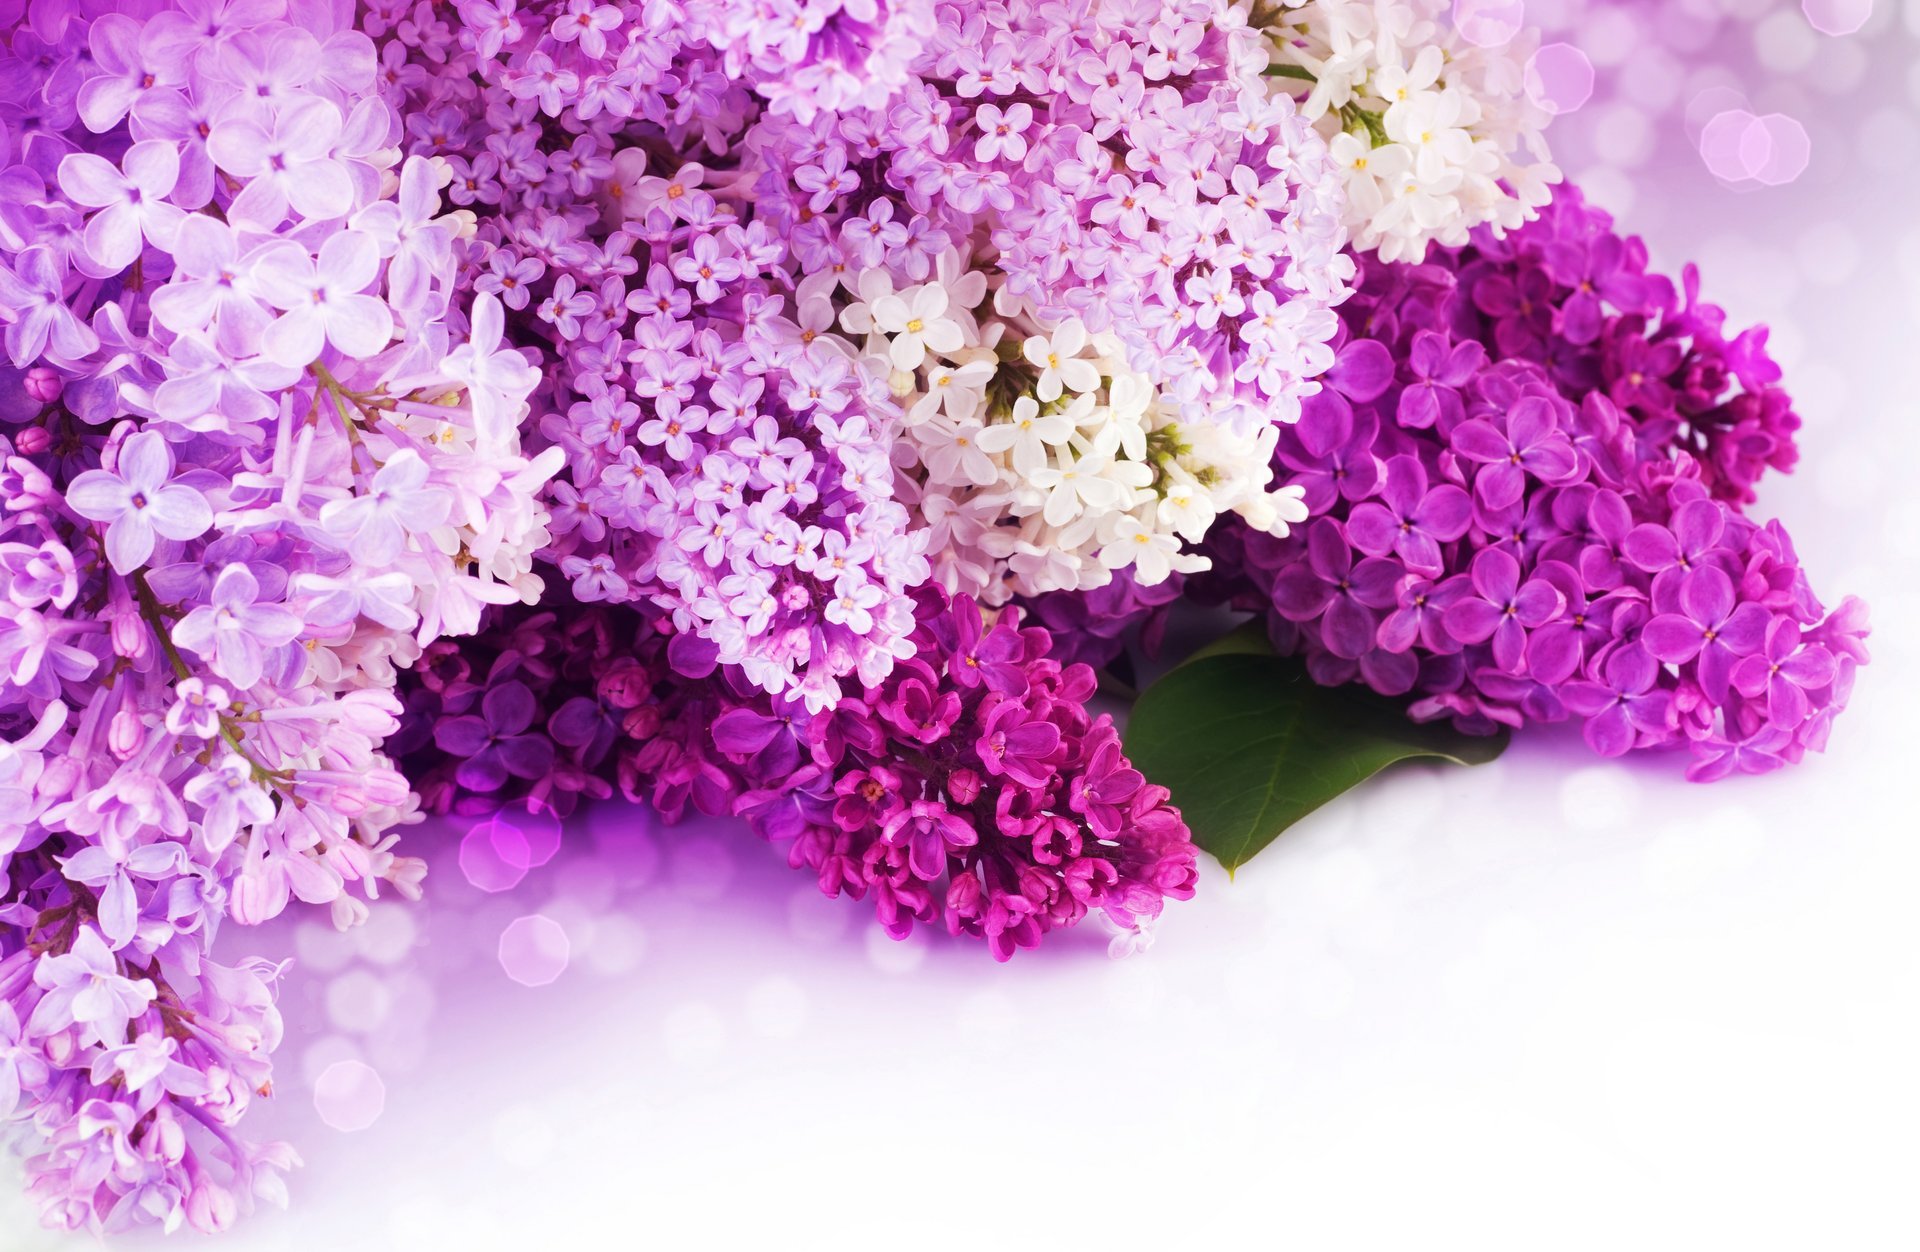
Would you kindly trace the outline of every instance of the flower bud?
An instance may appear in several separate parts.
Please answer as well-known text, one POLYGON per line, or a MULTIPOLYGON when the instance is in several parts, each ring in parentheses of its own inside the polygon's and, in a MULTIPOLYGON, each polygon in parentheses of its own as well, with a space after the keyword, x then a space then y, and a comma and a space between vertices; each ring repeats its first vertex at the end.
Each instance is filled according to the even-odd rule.
POLYGON ((145 737, 141 719, 128 699, 109 719, 107 738, 109 750, 121 761, 129 760, 141 746, 145 737))
POLYGON ((623 733, 631 739, 644 743, 653 739, 659 732, 662 722, 661 712, 657 705, 646 705, 632 710, 626 714, 622 722, 623 733))
POLYGON ((631 658, 624 658, 599 679, 598 693, 602 701, 614 709, 634 709, 647 699, 653 685, 650 675, 644 667, 631 658))
POLYGON ((35 400, 43 404, 50 404, 59 398, 64 388, 64 381, 60 374, 46 366, 35 366, 27 371, 24 377, 24 390, 35 400))
POLYGON ((960 768, 954 770, 949 777, 947 785, 948 794, 956 805, 971 805, 979 795, 982 789, 982 781, 979 774, 971 769, 960 768))
POLYGON ((231 1192, 226 1188, 210 1181, 204 1180, 195 1186, 188 1196, 186 1208, 187 1219, 194 1229, 204 1234, 218 1234, 228 1229, 236 1219, 237 1207, 231 1192))
POLYGON ((132 604, 124 602, 110 608, 110 641, 115 655, 130 660, 141 660, 149 654, 152 643, 151 631, 132 604))
POLYGON ((52 445, 52 434, 45 427, 33 426, 18 431, 14 437, 14 445, 17 451, 24 455, 36 455, 44 452, 52 445))

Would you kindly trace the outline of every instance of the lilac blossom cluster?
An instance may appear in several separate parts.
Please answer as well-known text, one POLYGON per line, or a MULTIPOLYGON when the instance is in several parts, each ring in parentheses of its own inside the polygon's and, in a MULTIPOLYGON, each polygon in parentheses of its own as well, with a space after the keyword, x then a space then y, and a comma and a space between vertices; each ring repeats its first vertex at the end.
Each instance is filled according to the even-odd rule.
POLYGON ((1195 854, 1187 829, 1161 789, 1130 768, 1111 718, 1086 710, 1096 682, 1091 668, 1054 661, 1049 633, 1006 611, 989 625, 973 600, 929 588, 918 591, 913 653, 880 682, 818 714, 792 698, 769 696, 713 662, 713 649, 695 636, 661 634, 630 609, 512 610, 475 640, 433 645, 408 684, 404 760, 430 808, 484 813, 503 803, 566 814, 583 798, 619 793, 675 821, 688 808, 744 817, 766 838, 788 844, 791 864, 815 874, 824 893, 870 900, 887 932, 902 938, 919 922, 983 940, 997 960, 1093 913, 1112 929, 1117 949, 1142 947, 1165 901, 1192 895, 1195 854))
MULTIPOLYGON (((373 20, 390 97, 409 119, 408 149, 448 164, 450 197, 475 215, 457 281, 506 305, 512 333, 547 365, 529 438, 564 455, 547 551, 568 644, 551 639, 554 617, 511 616, 473 646, 442 645, 418 677, 407 739, 429 805, 479 811, 521 802, 559 812, 615 786, 673 816, 687 804, 748 817, 836 891, 872 898, 896 935, 918 920, 985 937, 999 957, 1093 911, 1137 942, 1165 896, 1190 892, 1192 845, 1165 796, 1124 765, 1113 725, 1086 712, 1091 673, 1046 659, 1047 634, 1018 628, 1016 613, 985 623, 973 600, 913 589, 929 579, 926 519, 907 510, 894 472, 903 438, 897 385, 835 327, 856 306, 849 267, 788 238, 806 177, 770 195, 775 133, 806 124, 831 129, 870 106, 846 99, 801 107, 769 87, 768 65, 700 21, 659 29, 648 6, 602 6, 598 41, 573 37, 566 24, 580 6, 462 4, 456 22, 429 22, 420 11, 373 20), (864 821, 813 793, 861 771, 864 821), (772 750, 753 719, 786 727, 772 750), (873 775, 892 780, 893 801, 874 793, 873 775)), ((966 266, 988 225, 948 212, 954 233, 917 269, 926 282, 894 331, 892 351, 933 343, 985 300, 986 278, 966 266)), ((896 257, 893 234, 883 230, 872 261, 896 257)))
POLYGON ((394 147, 402 123, 375 95, 376 52, 345 4, 196 0, 184 3, 34 4, 0 50, 0 324, 0 1031, 0 1114, 28 1147, 28 1188, 50 1226, 220 1230, 261 1199, 283 1203, 292 1148, 248 1142, 238 1127, 253 1098, 271 1093, 271 1056, 281 1036, 273 964, 212 953, 223 929, 262 922, 300 900, 352 926, 384 889, 416 896, 425 865, 396 853, 393 828, 418 816, 406 781, 380 749, 400 714, 393 675, 436 639, 476 627, 483 609, 537 594, 532 555, 548 538, 537 489, 561 457, 523 458, 518 434, 535 375, 525 358, 502 346, 499 303, 482 296, 468 319, 456 298, 454 241, 469 225, 440 211, 441 169, 394 147))
POLYGON ((450 196, 476 218, 458 281, 503 303, 515 342, 537 348, 547 369, 533 402, 540 415, 530 437, 565 459, 551 493, 553 537, 545 552, 583 603, 638 604, 715 643, 720 658, 771 694, 795 693, 817 712, 841 698, 843 681, 876 683, 908 649, 913 612, 905 591, 928 576, 923 547, 894 497, 889 459, 899 414, 881 382, 860 371, 845 340, 811 333, 792 321, 787 248, 757 215, 739 179, 685 161, 650 174, 664 153, 697 141, 666 115, 666 91, 710 81, 726 101, 697 111, 709 128, 752 107, 711 49, 682 52, 667 83, 597 109, 583 90, 550 99, 526 90, 529 75, 557 55, 575 77, 625 76, 633 56, 649 64, 647 14, 601 6, 596 41, 572 33, 573 5, 528 6, 503 30, 489 4, 461 5, 459 30, 400 22, 385 44, 396 99, 410 119, 407 146, 420 158, 444 159, 451 171, 450 196))
POLYGON ((1320 683, 1362 681, 1383 693, 1412 695, 1415 719, 1449 718, 1473 730, 1577 718, 1596 752, 1689 745, 1692 779, 1769 770, 1821 748, 1867 654, 1865 607, 1851 598, 1829 613, 1813 593, 1784 528, 1741 513, 1764 469, 1792 465, 1795 418, 1760 328, 1728 338, 1721 309, 1701 302, 1691 266, 1681 287, 1646 270, 1646 250, 1568 188, 1541 218, 1500 240, 1481 233, 1468 248, 1436 251, 1425 266, 1366 264, 1357 296, 1344 307, 1340 368, 1297 425, 1283 430, 1277 457, 1287 482, 1302 487, 1315 519, 1284 539, 1248 531, 1216 531, 1215 569, 1232 573, 1189 581, 1191 592, 1266 612, 1276 647, 1301 654, 1320 683))
POLYGON ((923 282, 947 248, 959 249, 967 269, 991 269, 1007 295, 1027 300, 1045 324, 1080 321, 1093 333, 1111 332, 1185 420, 1219 422, 1245 433, 1292 417, 1332 358, 1328 343, 1353 265, 1343 252, 1339 180, 1322 142, 1287 97, 1268 94, 1263 38, 1247 25, 1249 5, 1218 0, 1102 4, 1075 11, 1035 0, 937 5, 934 31, 886 108, 767 118, 746 138, 756 193, 779 234, 788 235, 811 292, 830 297, 837 283, 859 299, 859 273, 883 266, 897 283, 923 282))

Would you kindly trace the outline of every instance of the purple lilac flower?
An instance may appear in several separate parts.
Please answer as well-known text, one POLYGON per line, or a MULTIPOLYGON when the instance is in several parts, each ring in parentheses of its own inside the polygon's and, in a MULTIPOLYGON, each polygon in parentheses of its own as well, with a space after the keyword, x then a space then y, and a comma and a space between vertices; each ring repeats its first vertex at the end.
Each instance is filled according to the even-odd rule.
POLYGON ((871 900, 880 919, 897 938, 926 922, 984 940, 998 960, 1096 912, 1129 936, 1140 933, 1168 900, 1192 895, 1195 851, 1166 794, 1129 767, 1112 722, 1085 709, 1095 685, 1091 669, 1050 660, 1048 631, 1021 626, 1015 610, 988 624, 972 601, 925 588, 916 594, 915 653, 878 682, 816 715, 712 666, 710 647, 676 658, 674 644, 691 636, 662 636, 640 614, 612 607, 506 613, 476 642, 434 646, 408 681, 408 764, 429 807, 484 813, 500 803, 527 802, 565 815, 582 797, 606 794, 612 785, 673 820, 688 807, 747 817, 763 836, 789 844, 790 863, 815 875, 825 893, 871 900), (492 726, 503 698, 516 706, 510 724, 548 747, 553 768, 512 781, 492 765, 470 777, 490 751, 476 722, 492 726))
MULTIPOLYGON (((1135 367, 1147 373, 1186 417, 1252 427, 1293 418, 1334 359, 1327 342, 1352 269, 1339 223, 1337 177, 1321 141, 1284 96, 1271 99, 1261 78, 1267 59, 1256 40, 1239 39, 1212 0, 1163 4, 1147 26, 1115 14, 1100 20, 1064 20, 1059 6, 1024 0, 987 4, 938 3, 925 45, 886 107, 766 119, 748 131, 743 176, 752 176, 763 208, 809 275, 851 275, 865 263, 860 228, 880 212, 914 239, 949 241, 970 256, 977 236, 991 242, 1007 296, 1028 299, 1042 317, 1120 335, 1135 367)), ((921 282, 928 271, 924 252, 889 258, 898 278, 921 282)))
POLYGON ((0 34, 0 96, 34 123, 0 133, 0 312, 8 364, 0 373, 6 491, 0 497, 0 1114, 20 1131, 30 1195, 49 1225, 108 1232, 143 1225, 220 1230, 259 1202, 284 1203, 292 1149, 249 1140, 242 1119, 270 1082, 282 1023, 273 998, 277 967, 234 953, 233 926, 265 921, 298 900, 353 926, 383 890, 416 896, 425 865, 393 847, 413 800, 381 746, 397 725, 393 670, 441 635, 473 627, 486 605, 530 598, 532 550, 548 533, 536 493, 562 457, 522 458, 517 430, 535 381, 525 356, 503 361, 496 298, 453 289, 460 219, 441 216, 436 166, 392 156, 402 120, 375 96, 375 50, 331 5, 181 0, 174 4, 42 5, 0 34))
POLYGON ((1303 486, 1318 517, 1300 534, 1278 539, 1236 526, 1212 534, 1214 571, 1188 580, 1193 595, 1267 613, 1275 644, 1304 654, 1309 671, 1324 684, 1360 680, 1388 694, 1411 693, 1415 719, 1450 718, 1471 731, 1576 717, 1598 753, 1689 744, 1697 780, 1773 768, 1820 749, 1865 657, 1865 608, 1849 598, 1830 614, 1814 595, 1780 524, 1758 524, 1739 511, 1762 470, 1792 466, 1794 417, 1757 331, 1726 340, 1721 311, 1699 301, 1690 269, 1683 290, 1646 270, 1645 248, 1568 188, 1540 219, 1496 241, 1480 231, 1468 248, 1436 250, 1421 267, 1366 262, 1357 296, 1342 307, 1342 359, 1372 362, 1383 348, 1401 363, 1395 379, 1371 396, 1324 391, 1280 438, 1275 467, 1303 486))
MULTIPOLYGON (((906 653, 913 617, 906 590, 927 577, 927 562, 893 493, 888 450, 899 415, 881 382, 855 367, 846 341, 804 333, 790 318, 793 264, 744 179, 712 180, 697 158, 653 169, 664 150, 700 155, 703 143, 747 124, 754 99, 726 75, 745 75, 767 99, 797 101, 777 89, 773 63, 793 50, 765 45, 723 4, 669 36, 658 13, 630 6, 549 3, 511 10, 513 40, 493 6, 462 5, 458 28, 395 28, 391 44, 422 63, 459 68, 413 79, 403 105, 410 118, 438 120, 412 137, 415 152, 476 162, 497 158, 498 206, 475 203, 481 219, 455 281, 502 298, 506 341, 538 348, 547 368, 536 393, 537 437, 566 467, 551 491, 557 514, 545 556, 580 601, 632 604, 716 644, 719 663, 735 666, 771 694, 797 693, 814 711, 830 707, 848 683, 875 683, 906 653), (547 100, 525 77, 540 56, 586 83, 608 82, 597 110, 582 99, 547 100), (569 130, 549 135, 538 126, 542 112, 569 118, 569 130)), ((859 20, 885 42, 911 23, 899 8, 864 3, 838 15, 822 12, 824 47, 838 55, 859 20)))

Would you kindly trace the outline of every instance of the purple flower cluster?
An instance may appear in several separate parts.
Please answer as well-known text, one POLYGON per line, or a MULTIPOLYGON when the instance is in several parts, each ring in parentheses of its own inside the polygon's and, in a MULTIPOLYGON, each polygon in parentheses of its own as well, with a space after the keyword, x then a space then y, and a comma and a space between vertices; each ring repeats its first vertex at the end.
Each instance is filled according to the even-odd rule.
POLYGON ((765 838, 789 843, 791 864, 814 872, 825 893, 871 900, 888 932, 903 938, 918 921, 982 939, 999 960, 1094 912, 1113 925, 1123 946, 1140 943, 1166 899, 1192 895, 1195 853, 1187 829, 1161 789, 1129 767, 1112 721, 1085 708, 1096 684, 1091 669, 1052 660, 1047 630, 1020 626, 1016 610, 987 625, 973 601, 920 590, 912 658, 827 712, 809 714, 799 701, 769 696, 712 664, 712 650, 696 637, 658 635, 639 614, 612 609, 511 612, 476 640, 434 645, 408 684, 408 722, 397 744, 429 807, 486 813, 505 800, 565 815, 582 798, 620 792, 675 820, 687 807, 745 817, 765 838))
POLYGON ((1726 339, 1720 310, 1699 302, 1691 268, 1682 292, 1645 268, 1645 249, 1569 188, 1541 218, 1504 238, 1435 253, 1425 266, 1366 264, 1357 296, 1340 310, 1345 333, 1331 384, 1281 437, 1276 459, 1317 516, 1283 540, 1241 528, 1220 534, 1214 574, 1190 582, 1200 595, 1267 612, 1276 647, 1301 654, 1318 682, 1362 681, 1385 694, 1412 694, 1415 719, 1450 717, 1468 730, 1576 717, 1598 753, 1690 744, 1693 779, 1772 769, 1821 748, 1867 654, 1865 608, 1851 598, 1830 614, 1815 596, 1779 523, 1757 524, 1738 511, 1764 468, 1792 465, 1795 418, 1764 350, 1764 328, 1726 339))
MULTIPOLYGON (((904 591, 928 576, 921 543, 893 495, 889 450, 898 415, 882 384, 859 371, 844 340, 812 334, 788 318, 786 249, 728 179, 689 162, 648 174, 660 148, 658 93, 593 110, 590 96, 561 92, 558 105, 524 89, 531 69, 559 56, 575 75, 625 75, 627 59, 649 57, 646 15, 609 6, 546 4, 509 11, 506 27, 491 4, 461 5, 459 30, 399 23, 386 45, 418 155, 445 159, 453 170, 449 194, 478 218, 460 281, 504 303, 515 343, 538 347, 549 368, 535 397, 538 440, 565 457, 565 471, 551 489, 552 539, 546 550, 581 602, 638 603, 716 644, 721 660, 773 694, 796 693, 815 711, 832 707, 843 679, 874 683, 906 652, 913 611, 904 591), (598 35, 573 35, 575 17, 598 35)), ((716 63, 711 51, 674 61, 696 79, 716 63)), ((741 113, 737 98, 716 112, 741 113)))
POLYGON ((803 273, 852 285, 859 271, 884 265, 898 278, 922 282, 944 249, 986 253, 1005 280, 1005 296, 1025 299, 1048 321, 1079 318, 1092 331, 1112 331, 1185 418, 1226 422, 1244 431, 1293 416, 1331 360, 1332 305, 1344 296, 1352 268, 1340 223, 1338 181, 1322 142, 1283 95, 1270 95, 1262 77, 1268 53, 1238 7, 1219 0, 1108 4, 1072 13, 1038 0, 938 4, 935 27, 907 80, 884 108, 766 119, 746 140, 762 210, 791 243, 803 273))
POLYGON ((774 113, 791 114, 807 123, 820 111, 881 107, 906 80, 910 62, 919 54, 932 26, 932 0, 720 0, 710 5, 690 5, 688 16, 704 22, 699 31, 711 45, 726 52, 724 66, 731 75, 748 79, 774 113))
POLYGON ((52 1226, 114 1230, 145 1224, 219 1230, 260 1199, 281 1202, 292 1150, 243 1140, 237 1126, 255 1095, 266 1095, 281 1028, 269 963, 212 956, 225 923, 260 923, 300 900, 354 925, 384 888, 415 896, 425 865, 392 850, 414 801, 380 745, 398 723, 392 675, 430 640, 477 624, 483 607, 522 599, 545 521, 534 494, 546 472, 518 456, 518 427, 532 380, 526 359, 499 347, 499 308, 481 300, 470 329, 452 304, 457 221, 440 217, 436 169, 425 159, 400 165, 389 143, 400 122, 374 95, 375 49, 335 5, 185 0, 180 4, 36 5, 0 48, 0 324, 0 1119, 22 1126, 30 1191, 52 1226))

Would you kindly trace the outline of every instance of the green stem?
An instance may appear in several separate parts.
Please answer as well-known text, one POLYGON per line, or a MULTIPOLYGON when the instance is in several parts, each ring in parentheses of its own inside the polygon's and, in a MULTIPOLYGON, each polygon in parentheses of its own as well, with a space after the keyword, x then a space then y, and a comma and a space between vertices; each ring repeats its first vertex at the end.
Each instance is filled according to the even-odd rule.
MULTIPOLYGON (((163 608, 146 579, 144 569, 137 569, 128 575, 143 616, 152 628, 178 680, 184 680, 192 676, 192 671, 171 639, 163 608)), ((264 766, 247 752, 232 722, 225 712, 218 714, 219 735, 232 751, 248 764, 256 780, 279 790, 276 780, 280 775, 264 766)))
POLYGON ((1317 83, 1317 76, 1310 70, 1303 66, 1291 64, 1276 64, 1270 66, 1264 71, 1264 75, 1288 78, 1311 83, 1317 83))

